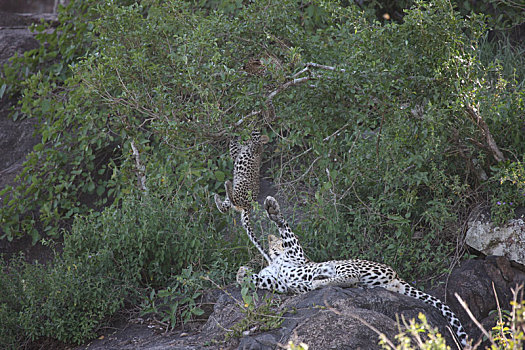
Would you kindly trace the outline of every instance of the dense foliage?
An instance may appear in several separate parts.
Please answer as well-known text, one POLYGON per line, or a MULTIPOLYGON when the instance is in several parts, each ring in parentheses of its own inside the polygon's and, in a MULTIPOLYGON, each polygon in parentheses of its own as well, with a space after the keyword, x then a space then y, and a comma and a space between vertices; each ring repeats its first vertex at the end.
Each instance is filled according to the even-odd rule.
MULTIPOLYGON (((489 40, 484 15, 461 16, 447 1, 419 2, 399 22, 379 23, 356 6, 323 1, 304 4, 294 1, 219 2, 225 6, 174 1, 74 1, 63 11, 58 31, 39 34, 49 44, 16 60, 2 72, 1 93, 21 97, 17 118, 36 118, 42 139, 27 161, 18 186, 4 189, 0 218, 4 238, 10 239, 29 234, 36 240, 63 236, 63 254, 50 266, 32 265, 21 261, 11 262, 0 282, 0 323, 10 325, 0 332, 2 339, 13 346, 22 339, 46 337, 79 344, 88 337, 127 300, 142 301, 148 310, 156 310, 154 295, 180 300, 179 296, 197 295, 205 280, 196 278, 188 289, 180 280, 209 273, 219 280, 228 280, 241 262, 246 262, 248 241, 231 215, 223 216, 213 207, 212 192, 222 192, 223 181, 232 177, 226 141, 234 135, 247 136, 253 128, 260 128, 272 138, 263 159, 282 197, 303 221, 294 225, 312 260, 356 256, 389 263, 410 281, 449 267, 464 225, 475 203, 491 208, 494 220, 506 221, 517 206, 525 204, 524 61, 517 50, 507 45, 504 50, 489 40)), ((167 316, 171 323, 192 315, 177 307, 167 316)))

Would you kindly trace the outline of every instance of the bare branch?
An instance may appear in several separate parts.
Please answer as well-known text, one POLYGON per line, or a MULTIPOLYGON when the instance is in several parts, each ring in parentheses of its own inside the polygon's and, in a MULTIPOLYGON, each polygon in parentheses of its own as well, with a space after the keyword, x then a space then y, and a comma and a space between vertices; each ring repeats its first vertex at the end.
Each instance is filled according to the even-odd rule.
POLYGON ((238 121, 235 123, 235 127, 239 127, 244 121, 245 120, 253 116, 261 113, 263 111, 259 110, 257 111, 253 111, 251 112, 247 115, 243 117, 238 121))
POLYGON ((148 191, 146 184, 145 167, 141 162, 140 158, 140 154, 134 142, 134 140, 131 140, 130 143, 135 159, 137 170, 138 181, 140 189, 147 195, 148 191))
POLYGON ((300 84, 309 80, 310 80, 310 77, 303 77, 301 78, 296 78, 282 85, 278 88, 269 94, 267 99, 267 103, 271 103, 274 97, 279 93, 291 86, 300 84))
POLYGON ((497 348, 497 346, 494 341, 492 336, 491 335, 473 315, 466 302, 456 293, 454 293, 455 296, 458 301, 467 313, 468 315, 471 319, 485 336, 487 337, 492 344, 493 345, 497 348))
POLYGON ((319 64, 312 62, 310 62, 306 64, 308 68, 309 67, 313 67, 328 70, 334 71, 338 71, 343 73, 347 71, 344 69, 338 69, 332 66, 330 66, 319 64))
MULTIPOLYGON (((299 78, 299 76, 307 72, 311 73, 311 67, 321 69, 333 71, 346 72, 346 69, 338 69, 332 66, 324 65, 312 62, 308 62, 304 68, 290 77, 293 79, 283 84, 273 91, 268 94, 266 101, 266 105, 270 107, 272 106, 273 99, 280 93, 288 88, 292 86, 301 84, 306 82, 314 78, 318 78, 323 76, 310 74, 309 76, 299 78)), ((234 124, 234 128, 238 127, 248 118, 255 115, 259 114, 263 112, 261 109, 257 111, 253 111, 246 116, 242 118, 234 124)), ((308 85, 311 87, 315 88, 315 85, 308 85)))

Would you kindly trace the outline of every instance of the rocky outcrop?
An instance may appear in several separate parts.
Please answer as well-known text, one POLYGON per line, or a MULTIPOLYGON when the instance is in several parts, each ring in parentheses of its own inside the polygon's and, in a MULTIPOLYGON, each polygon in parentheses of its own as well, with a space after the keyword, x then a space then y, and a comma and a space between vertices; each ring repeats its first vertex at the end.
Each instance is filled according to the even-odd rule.
POLYGON ((0 12, 0 68, 11 57, 16 53, 19 55, 26 51, 37 48, 39 45, 38 41, 34 38, 34 34, 27 27, 33 22, 31 18, 11 13, 0 12))
MULTIPOLYGON (((195 325, 193 330, 181 329, 162 335, 135 325, 131 333, 129 328, 79 349, 101 350, 109 348, 116 349, 188 349, 277 349, 291 340, 296 344, 304 342, 312 349, 380 349, 378 336, 372 327, 383 333, 392 341, 398 332, 401 317, 408 319, 417 318, 419 313, 424 313, 431 326, 437 327, 453 350, 453 340, 447 328, 447 323, 438 310, 418 300, 387 291, 382 288, 368 289, 329 287, 300 295, 273 295, 262 292, 258 293, 259 306, 271 300, 273 318, 283 321, 276 329, 264 330, 263 315, 250 315, 243 310, 242 299, 239 288, 231 287, 206 301, 213 304, 213 310, 202 325, 195 325), (132 337, 133 342, 125 340, 132 337)), ((476 341, 480 338, 480 332, 454 297, 456 292, 467 302, 475 317, 489 329, 494 325, 494 316, 488 314, 497 307, 492 285, 493 283, 501 306, 508 309, 512 295, 511 290, 516 284, 525 282, 525 273, 512 267, 509 261, 502 257, 489 257, 485 259, 464 261, 455 269, 444 284, 429 293, 447 302, 460 318, 470 337, 476 341)))
POLYGON ((509 259, 525 266, 525 225, 524 218, 519 218, 510 220, 503 225, 498 226, 481 216, 480 218, 469 222, 469 227, 467 231, 465 240, 467 245, 481 252, 486 255, 504 256, 509 259))
MULTIPOLYGON (((15 121, 9 116, 16 101, 10 101, 5 97, 0 99, 0 190, 8 184, 12 184, 14 178, 19 172, 26 155, 31 151, 34 145, 38 142, 38 138, 33 136, 35 122, 31 120, 22 120, 15 121)), ((32 20, 27 17, 18 15, 11 13, 0 12, 0 69, 3 69, 4 64, 8 64, 8 59, 16 54, 20 55, 27 51, 39 47, 39 42, 34 38, 34 34, 27 29, 32 20)))
MULTIPOLYGON (((416 318, 420 312, 426 314, 429 322, 440 329, 451 345, 452 341, 446 329, 446 322, 438 311, 413 298, 386 291, 382 288, 368 289, 329 287, 307 293, 302 295, 282 297, 281 310, 288 310, 283 316, 283 322, 280 328, 270 331, 252 334, 248 332, 240 339, 237 349, 274 349, 279 344, 285 344, 294 339, 295 344, 303 342, 313 349, 382 349, 378 344, 379 336, 368 324, 384 333, 389 339, 393 339, 398 332, 398 321, 403 317, 407 320, 416 318)), ((238 315, 232 318, 233 322, 216 317, 217 312, 221 313, 225 310, 229 310, 230 315, 234 309, 242 316, 241 308, 229 295, 220 299, 204 330, 233 329, 238 315)))
POLYGON ((495 323, 495 315, 490 312, 497 309, 497 300, 502 308, 509 310, 512 297, 511 289, 520 284, 525 284, 525 272, 512 266, 510 261, 504 257, 489 256, 484 259, 463 261, 458 268, 454 269, 445 284, 434 290, 432 294, 444 301, 456 312, 464 324, 467 332, 473 339, 479 339, 481 335, 480 331, 470 320, 466 312, 454 296, 455 292, 466 302, 473 314, 489 331, 495 323))

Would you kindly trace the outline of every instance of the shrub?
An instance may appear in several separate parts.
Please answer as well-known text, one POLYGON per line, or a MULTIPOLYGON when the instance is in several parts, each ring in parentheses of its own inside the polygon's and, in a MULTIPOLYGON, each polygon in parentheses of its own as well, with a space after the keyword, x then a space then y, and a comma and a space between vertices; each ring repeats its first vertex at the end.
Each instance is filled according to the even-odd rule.
MULTIPOLYGON (((136 194, 126 196, 118 206, 111 206, 100 212, 76 219, 69 233, 64 234, 63 253, 52 265, 44 266, 37 263, 13 262, 0 279, 0 319, 5 327, 0 334, 0 343, 15 344, 23 340, 36 341, 47 338, 69 343, 80 343, 92 337, 105 320, 123 306, 124 302, 138 303, 145 298, 147 290, 161 289, 158 294, 163 297, 188 294, 188 273, 197 275, 207 271, 217 277, 232 278, 217 270, 225 268, 218 263, 229 258, 220 256, 220 247, 228 248, 221 237, 215 232, 212 217, 209 213, 209 206, 205 205, 198 211, 193 209, 199 199, 197 192, 191 194, 166 191, 170 194, 150 193, 142 198, 136 194)), ((177 302, 181 312, 191 309, 191 316, 201 313, 195 305, 195 300, 198 296, 197 289, 177 302)), ((176 313, 172 320, 174 326, 179 319, 176 313)), ((237 264, 234 259, 222 265, 237 264)), ((159 304, 172 304, 173 298, 159 304)), ((190 320, 182 314, 182 321, 190 320)))
POLYGON ((490 69, 478 59, 479 45, 486 30, 483 16, 461 17, 445 2, 419 3, 405 14, 403 23, 365 23, 353 12, 332 7, 341 21, 317 32, 324 40, 307 40, 300 46, 303 62, 314 61, 333 66, 330 70, 310 67, 316 86, 299 85, 292 92, 281 94, 273 100, 273 107, 279 111, 281 134, 279 149, 281 160, 278 179, 285 192, 295 193, 307 203, 307 221, 301 228, 309 246, 325 249, 310 249, 310 256, 317 260, 350 255, 386 262, 409 278, 447 267, 450 261, 446 257, 460 232, 458 223, 468 219, 471 203, 500 197, 504 190, 506 199, 524 205, 523 197, 517 188, 502 190, 499 174, 491 168, 507 157, 513 160, 525 151, 523 135, 518 129, 523 109, 521 83, 504 74, 498 66, 490 65, 490 69), (488 132, 493 134, 494 142, 501 149, 514 150, 501 156, 487 139, 488 132), (494 81, 494 69, 498 78, 494 81))
POLYGON ((108 316, 112 314, 122 306, 127 287, 120 284, 115 275, 105 270, 97 270, 98 266, 79 263, 70 264, 62 260, 57 261, 54 266, 47 267, 37 263, 30 264, 20 259, 11 262, 9 267, 2 265, 3 274, 0 285, 1 299, 0 319, 2 323, 2 330, 0 334, 0 344, 11 349, 19 348, 23 345, 28 346, 33 341, 38 341, 45 337, 65 342, 80 343, 86 339, 94 336, 94 332, 108 316))
POLYGON ((39 48, 25 52, 23 56, 15 56, 0 71, 0 98, 7 96, 18 99, 18 104, 13 111, 13 118, 32 118, 35 122, 37 135, 41 136, 41 141, 27 157, 23 170, 17 177, 17 185, 7 186, 0 191, 3 202, 0 206, 0 237, 11 240, 26 234, 31 235, 34 244, 41 236, 42 231, 51 236, 57 236, 59 224, 70 223, 75 214, 88 212, 87 196, 91 197, 91 205, 96 207, 107 203, 106 196, 111 185, 106 174, 110 174, 115 165, 113 161, 119 152, 115 148, 114 136, 103 133, 92 132, 101 112, 88 103, 83 105, 84 98, 75 87, 78 83, 72 69, 78 64, 79 58, 93 49, 92 21, 97 15, 95 9, 100 0, 71 0, 66 8, 60 7, 58 15, 58 28, 50 28, 54 24, 42 22, 31 29, 36 32, 35 38, 41 42, 39 48))
MULTIPOLYGON (((13 85, 8 92, 21 94, 20 114, 37 119, 42 140, 29 157, 19 178, 20 186, 3 190, 4 205, 0 208, 0 222, 8 240, 29 233, 37 242, 40 224, 48 236, 64 233, 64 254, 51 268, 24 266, 21 272, 40 282, 26 290, 30 297, 22 304, 9 297, 2 304, 25 317, 23 324, 29 329, 4 333, 11 339, 29 333, 32 337, 48 336, 79 343, 127 298, 141 299, 134 289, 155 290, 156 295, 191 265, 196 275, 208 269, 226 268, 226 281, 240 260, 247 258, 245 249, 236 245, 237 237, 248 243, 238 224, 233 232, 226 229, 235 219, 221 215, 213 207, 211 192, 220 192, 225 179, 231 178, 232 163, 227 152, 227 140, 234 135, 245 136, 255 127, 263 128, 273 141, 264 157, 272 165, 270 175, 303 220, 297 231, 312 260, 336 259, 351 255, 386 262, 411 280, 436 271, 444 271, 473 202, 492 203, 494 213, 506 219, 512 210, 496 211, 498 201, 524 205, 522 186, 524 135, 517 126, 523 124, 523 71, 487 45, 487 28, 484 16, 463 17, 453 10, 448 1, 420 2, 407 12, 402 23, 380 24, 355 7, 322 0, 305 6, 295 0, 249 2, 223 10, 207 1, 201 8, 193 2, 142 0, 139 4, 127 1, 72 2, 70 9, 87 10, 78 25, 64 23, 48 40, 52 42, 32 57, 59 64, 52 69, 30 69, 18 91, 13 85), (78 326, 67 336, 65 329, 71 326, 52 304, 70 307, 78 326), (78 299, 93 297, 86 307, 76 310, 75 300, 62 297, 63 282, 78 299), (87 282, 87 291, 74 291, 82 286, 74 276, 82 276, 87 282), (109 277, 122 287, 117 292, 106 282, 109 277), (53 69, 60 67, 59 54, 67 64, 54 76, 53 69), (96 307, 97 298, 113 296, 96 307), (30 318, 42 321, 29 326, 30 318)), ((17 72, 5 70, 4 80, 13 83, 17 72)), ((7 324, 15 324, 18 316, 3 312, 7 324)), ((507 50, 507 57, 519 57, 519 51, 507 50)), ((10 287, 23 291, 21 281, 10 287)))

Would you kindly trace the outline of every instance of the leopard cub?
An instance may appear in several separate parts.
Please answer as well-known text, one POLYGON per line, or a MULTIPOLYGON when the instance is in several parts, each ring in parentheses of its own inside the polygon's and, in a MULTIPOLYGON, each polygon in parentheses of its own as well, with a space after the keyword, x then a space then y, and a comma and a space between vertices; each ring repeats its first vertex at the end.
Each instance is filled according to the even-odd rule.
POLYGON ((257 200, 260 185, 259 174, 260 176, 261 157, 263 149, 263 144, 268 143, 269 139, 267 135, 261 135, 258 130, 254 130, 251 135, 251 139, 245 144, 241 145, 237 137, 230 141, 230 155, 234 162, 233 183, 229 180, 225 182, 226 197, 224 201, 220 199, 219 195, 215 194, 214 199, 218 210, 222 213, 226 213, 231 208, 241 213, 241 222, 248 235, 249 239, 261 253, 270 264, 271 260, 259 243, 251 225, 249 214, 252 206, 252 202, 257 200))

